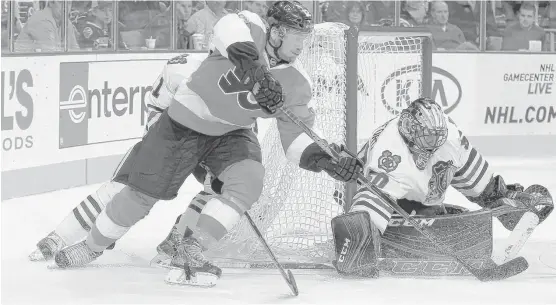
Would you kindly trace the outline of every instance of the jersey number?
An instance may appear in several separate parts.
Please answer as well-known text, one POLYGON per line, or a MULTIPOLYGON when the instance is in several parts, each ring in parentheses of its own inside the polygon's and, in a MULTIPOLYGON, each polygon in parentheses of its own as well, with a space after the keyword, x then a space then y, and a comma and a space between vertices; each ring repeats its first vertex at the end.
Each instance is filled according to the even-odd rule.
POLYGON ((153 97, 158 98, 160 94, 160 90, 162 86, 163 82, 164 81, 162 76, 160 76, 158 80, 157 78, 157 81, 155 81, 156 86, 152 93, 151 93, 153 97))
POLYGON ((382 189, 388 184, 389 180, 388 175, 382 172, 372 172, 367 175, 367 176, 372 178, 371 181, 371 183, 375 185, 379 188, 382 189))
POLYGON ((218 83, 220 88, 224 94, 237 94, 237 101, 240 107, 249 110, 257 110, 261 108, 256 101, 253 95, 247 86, 241 83, 241 82, 237 75, 236 71, 237 67, 234 67, 234 69, 227 72, 221 76, 218 83))

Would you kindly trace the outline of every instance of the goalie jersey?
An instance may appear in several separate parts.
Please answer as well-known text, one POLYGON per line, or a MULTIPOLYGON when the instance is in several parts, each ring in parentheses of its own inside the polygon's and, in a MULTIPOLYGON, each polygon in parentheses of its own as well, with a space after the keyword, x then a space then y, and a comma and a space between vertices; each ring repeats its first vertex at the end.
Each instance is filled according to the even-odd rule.
MULTIPOLYGON (((395 200, 402 199, 419 202, 426 206, 439 205, 443 203, 447 189, 450 185, 467 197, 476 197, 480 195, 493 177, 493 173, 488 163, 475 148, 471 146, 467 139, 451 119, 447 118, 448 132, 447 141, 433 154, 424 170, 419 170, 415 164, 413 157, 398 130, 398 116, 378 128, 359 153, 359 157, 365 164, 364 169, 366 177, 395 200)), ((373 223, 383 232, 394 212, 392 208, 372 193, 367 188, 362 186, 358 190, 353 199, 352 211, 363 210, 369 212, 373 223)))
MULTIPOLYGON (((280 111, 272 115, 264 113, 247 87, 240 82, 235 71, 236 68, 229 59, 239 50, 245 52, 257 49, 259 56, 258 61, 268 66, 268 59, 265 51, 266 41, 266 27, 262 19, 254 13, 246 11, 240 13, 226 15, 215 25, 213 42, 215 49, 191 76, 180 85, 169 108, 168 113, 173 120, 200 133, 213 136, 219 136, 238 129, 251 129, 258 118, 276 117, 283 148, 287 156, 292 162, 299 164, 302 153, 313 141, 306 135, 280 111)), ((279 65, 270 69, 275 78, 281 83, 286 97, 284 104, 308 125, 312 126, 314 122, 314 114, 308 107, 312 94, 311 81, 297 61, 292 64, 279 65)))

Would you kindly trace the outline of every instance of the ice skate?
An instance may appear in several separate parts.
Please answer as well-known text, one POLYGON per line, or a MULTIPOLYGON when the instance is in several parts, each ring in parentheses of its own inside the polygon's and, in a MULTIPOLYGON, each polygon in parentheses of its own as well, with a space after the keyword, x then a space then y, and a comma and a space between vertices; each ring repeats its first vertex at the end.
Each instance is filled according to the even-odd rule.
POLYGON ((174 225, 171 231, 168 235, 157 247, 157 255, 151 260, 150 265, 154 267, 166 268, 170 268, 172 258, 177 252, 177 246, 180 242, 181 236, 176 226, 174 225))
POLYGON ((202 252, 203 250, 198 241, 194 238, 190 237, 185 237, 177 247, 177 252, 171 262, 171 269, 167 275, 165 281, 171 284, 186 285, 206 287, 212 287, 220 277, 222 272, 220 268, 214 265, 205 258, 202 252))
POLYGON ((46 236, 37 243, 37 248, 29 256, 30 261, 45 261, 50 260, 54 257, 55 253, 59 251, 67 245, 58 234, 53 231, 46 236))
POLYGON ((78 243, 71 246, 65 248, 56 253, 54 258, 57 266, 60 268, 65 268, 78 267, 83 266, 93 261, 100 256, 104 252, 96 252, 90 249, 85 240, 78 243))

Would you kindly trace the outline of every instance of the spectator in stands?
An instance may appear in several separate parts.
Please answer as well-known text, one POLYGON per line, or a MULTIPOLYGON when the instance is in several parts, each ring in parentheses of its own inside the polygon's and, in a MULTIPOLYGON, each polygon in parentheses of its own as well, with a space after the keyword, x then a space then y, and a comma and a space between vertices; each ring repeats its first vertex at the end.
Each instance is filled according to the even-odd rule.
POLYGON ((465 38, 462 31, 456 26, 448 22, 449 16, 448 5, 443 1, 436 1, 431 4, 431 21, 428 26, 433 36, 435 47, 440 50, 446 50, 455 49, 465 42, 465 38))
POLYGON ((15 38, 21 31, 23 27, 20 17, 19 3, 15 1, 2 1, 1 6, 2 6, 1 23, 1 49, 8 49, 9 47, 8 43, 10 42, 9 36, 8 25, 9 19, 8 13, 9 11, 7 6, 11 5, 13 18, 12 29, 15 38))
POLYGON ((529 41, 540 41, 543 45, 543 49, 546 50, 545 33, 544 29, 535 24, 536 16, 536 8, 534 4, 525 2, 520 7, 518 15, 518 21, 509 24, 504 32, 503 37, 502 50, 529 50, 529 41))
POLYGON ((209 46, 208 45, 212 35, 214 26, 219 19, 229 13, 224 7, 227 1, 211 1, 206 1, 205 7, 191 16, 187 23, 186 32, 188 35, 197 34, 203 34, 204 36, 205 45, 209 46))
POLYGON ((98 1, 96 6, 84 13, 78 16, 76 22, 76 26, 78 33, 78 42, 81 49, 108 49, 112 47, 112 43, 110 27, 112 20, 113 12, 112 5, 112 1, 98 1))
POLYGON ((78 18, 84 16, 82 15, 92 9, 92 1, 81 1, 75 0, 67 3, 71 4, 70 5, 69 11, 69 18, 72 23, 76 24, 78 18))
MULTIPOLYGON (((479 45, 479 31, 480 9, 480 5, 479 1, 447 1, 449 9, 451 23, 459 27, 464 34, 466 41, 471 42, 477 46, 479 45)), ((495 22, 494 14, 491 7, 487 5, 487 22, 486 27, 487 33, 487 50, 500 50, 500 42, 501 33, 497 28, 495 22)))
MULTIPOLYGON (((418 26, 423 24, 427 22, 426 18, 427 14, 427 6, 425 1, 417 0, 408 0, 403 3, 400 14, 401 19, 402 19, 408 23, 403 22, 405 26, 418 26)), ((401 25, 403 21, 400 20, 401 25)))
POLYGON ((539 8, 540 20, 539 25, 542 27, 547 28, 556 29, 556 1, 552 0, 554 1, 546 1, 545 6, 541 8, 542 7, 539 8))
POLYGON ((431 21, 428 26, 433 36, 434 44, 438 50, 449 50, 453 49, 466 50, 478 50, 478 48, 474 45, 465 41, 465 37, 462 31, 456 26, 448 22, 449 16, 448 6, 445 1, 436 1, 431 3, 431 21))
POLYGON ((192 13, 193 14, 201 10, 205 7, 205 1, 192 1, 193 6, 192 13))
POLYGON ((506 23, 510 23, 514 21, 517 21, 517 17, 522 1, 503 1, 504 13, 504 14, 506 18, 506 23))
MULTIPOLYGON (((17 52, 46 52, 63 51, 62 22, 62 1, 48 1, 45 8, 33 14, 28 20, 15 42, 14 49, 17 52)), ((75 35, 75 30, 72 24, 68 22, 68 47, 74 49, 78 47, 75 35)))
MULTIPOLYGON (((147 39, 154 40, 154 49, 168 48, 171 44, 172 18, 172 8, 171 1, 117 1, 119 10, 118 21, 121 39, 119 40, 125 42, 125 46, 134 49, 146 49, 153 48, 153 45, 147 43, 147 39)), ((119 48, 123 48, 120 43, 119 48)))
MULTIPOLYGON (((225 1, 226 3, 224 6, 225 10, 229 13, 236 13, 240 11, 239 9, 240 7, 240 1, 238 0, 233 0, 229 1, 225 1)), ((212 0, 208 0, 210 1, 212 0)))
POLYGON ((176 47, 178 49, 187 49, 188 47, 189 37, 186 31, 187 23, 192 13, 193 6, 192 1, 176 1, 176 24, 177 28, 176 47))
POLYGON ((344 13, 346 10, 347 1, 326 1, 322 7, 322 14, 324 22, 342 22, 346 19, 344 17, 344 13))
POLYGON ((246 1, 244 2, 245 6, 245 9, 258 15, 265 19, 266 19, 266 15, 268 10, 268 6, 267 1, 246 1))
POLYGON ((346 9, 344 23, 345 23, 350 26, 354 26, 361 27, 365 18, 365 15, 363 6, 360 2, 352 1, 353 2, 348 2, 346 9))
POLYGON ((367 23, 374 25, 390 25, 390 26, 394 24, 395 2, 393 1, 388 0, 384 1, 364 1, 365 5, 367 23))

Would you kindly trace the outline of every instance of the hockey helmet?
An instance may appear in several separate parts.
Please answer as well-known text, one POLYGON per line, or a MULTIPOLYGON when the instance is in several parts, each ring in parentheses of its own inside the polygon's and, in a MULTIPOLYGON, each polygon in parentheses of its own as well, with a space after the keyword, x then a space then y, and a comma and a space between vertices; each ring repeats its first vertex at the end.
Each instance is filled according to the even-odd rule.
POLYGON ((267 13, 267 22, 270 28, 277 27, 282 27, 286 29, 300 32, 309 33, 313 30, 314 25, 312 15, 302 4, 297 1, 290 1, 284 0, 275 2, 269 9, 267 13))
POLYGON ((407 108, 402 110, 399 118, 398 127, 399 132, 412 153, 419 155, 417 166, 422 169, 426 165, 432 154, 446 142, 448 134, 446 118, 440 105, 430 98, 419 98, 411 103, 407 108))

